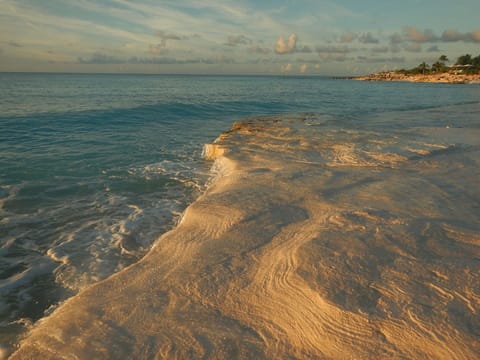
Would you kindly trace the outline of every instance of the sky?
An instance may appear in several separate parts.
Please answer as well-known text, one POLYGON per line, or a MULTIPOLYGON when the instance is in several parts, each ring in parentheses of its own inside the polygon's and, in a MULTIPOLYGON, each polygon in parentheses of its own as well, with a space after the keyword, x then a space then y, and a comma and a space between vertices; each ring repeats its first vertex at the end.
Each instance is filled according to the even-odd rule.
POLYGON ((480 0, 474 0, 395 0, 346 0, 342 1, 324 0, 50 0, 0 0, 0 71, 135 73, 231 74, 354 75, 389 69, 411 68, 424 61, 431 63, 444 53, 453 63, 459 55, 467 54, 480 55, 480 0))

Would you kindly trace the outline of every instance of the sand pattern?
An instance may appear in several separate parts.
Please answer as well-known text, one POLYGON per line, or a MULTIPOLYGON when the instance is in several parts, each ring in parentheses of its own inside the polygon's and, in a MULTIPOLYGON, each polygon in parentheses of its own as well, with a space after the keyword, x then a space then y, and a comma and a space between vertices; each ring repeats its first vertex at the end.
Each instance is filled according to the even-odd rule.
POLYGON ((479 187, 473 185, 480 177, 480 128, 455 130, 449 135, 442 129, 419 128, 392 134, 366 129, 346 131, 329 122, 315 121, 315 115, 250 118, 238 123, 205 148, 205 156, 214 161, 215 176, 207 191, 186 210, 177 228, 163 235, 144 259, 115 275, 82 291, 59 307, 53 314, 36 324, 12 358, 73 359, 103 358, 238 359, 474 359, 480 352, 480 259, 479 187))

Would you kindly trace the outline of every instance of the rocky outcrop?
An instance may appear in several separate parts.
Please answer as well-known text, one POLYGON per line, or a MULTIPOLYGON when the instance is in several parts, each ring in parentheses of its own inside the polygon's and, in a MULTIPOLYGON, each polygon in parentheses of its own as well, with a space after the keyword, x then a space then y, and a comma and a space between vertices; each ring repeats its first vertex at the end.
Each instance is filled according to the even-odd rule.
POLYGON ((371 74, 371 75, 356 77, 353 79, 367 81, 400 81, 419 82, 442 83, 462 84, 467 83, 480 83, 480 74, 461 74, 445 73, 423 74, 407 74, 399 72, 389 71, 387 72, 383 72, 371 74))

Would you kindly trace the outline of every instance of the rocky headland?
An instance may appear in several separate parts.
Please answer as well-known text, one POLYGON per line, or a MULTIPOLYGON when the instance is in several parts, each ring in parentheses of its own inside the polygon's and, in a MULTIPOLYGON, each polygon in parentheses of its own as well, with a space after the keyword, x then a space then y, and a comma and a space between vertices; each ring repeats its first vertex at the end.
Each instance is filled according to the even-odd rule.
POLYGON ((373 81, 401 81, 418 82, 441 83, 461 84, 476 83, 480 83, 480 74, 465 74, 443 73, 414 74, 410 74, 393 71, 387 71, 372 74, 365 76, 355 77, 354 80, 373 81))

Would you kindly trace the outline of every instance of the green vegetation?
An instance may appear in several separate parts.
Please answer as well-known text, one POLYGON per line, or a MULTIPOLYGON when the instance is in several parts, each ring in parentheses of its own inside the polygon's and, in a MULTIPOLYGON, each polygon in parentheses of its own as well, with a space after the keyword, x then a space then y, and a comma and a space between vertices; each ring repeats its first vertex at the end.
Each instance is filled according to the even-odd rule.
POLYGON ((416 67, 408 70, 402 69, 397 72, 402 73, 408 75, 427 74, 442 73, 451 73, 474 74, 480 74, 480 55, 473 57, 469 54, 465 54, 457 58, 457 60, 455 64, 451 66, 446 65, 449 61, 446 55, 441 55, 437 61, 430 66, 430 65, 425 62, 423 62, 416 67))

